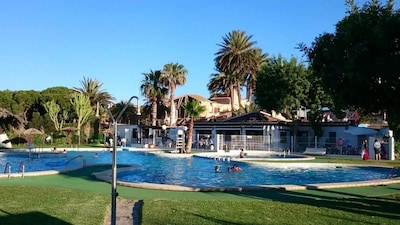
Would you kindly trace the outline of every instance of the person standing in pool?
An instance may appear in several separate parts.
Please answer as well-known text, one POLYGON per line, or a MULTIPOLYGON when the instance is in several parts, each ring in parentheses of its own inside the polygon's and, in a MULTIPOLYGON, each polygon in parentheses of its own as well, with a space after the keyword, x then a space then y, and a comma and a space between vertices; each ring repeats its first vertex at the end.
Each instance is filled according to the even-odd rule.
POLYGON ((228 167, 228 172, 232 171, 236 172, 241 171, 243 170, 236 164, 235 163, 232 167, 228 167))
POLYGON ((236 171, 241 171, 242 169, 236 164, 234 164, 232 168, 234 172, 235 171, 238 172, 236 171))

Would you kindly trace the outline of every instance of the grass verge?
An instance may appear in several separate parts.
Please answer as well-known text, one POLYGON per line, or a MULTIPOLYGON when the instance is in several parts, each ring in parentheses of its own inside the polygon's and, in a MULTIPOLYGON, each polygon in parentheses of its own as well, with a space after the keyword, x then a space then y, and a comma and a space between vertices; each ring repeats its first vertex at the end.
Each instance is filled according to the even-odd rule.
MULTIPOLYGON (((173 224, 265 224, 398 224, 400 217, 398 210, 400 206, 400 184, 384 186, 362 187, 317 190, 295 191, 265 190, 261 191, 229 192, 218 193, 214 192, 184 192, 149 190, 125 187, 118 187, 119 197, 127 199, 144 200, 139 209, 141 225, 173 224)), ((110 168, 107 166, 99 166, 57 175, 7 179, 0 179, 0 224, 4 225, 47 224, 88 224, 93 225, 102 224, 110 205, 110 194, 111 188, 109 183, 95 180, 90 173, 110 168)), ((389 166, 396 166, 398 162, 380 161, 382 162, 341 159, 333 159, 326 157, 318 157, 318 160, 337 163, 355 163, 359 162, 389 166)))
POLYGON ((51 187, 25 186, 2 186, 0 194, 0 224, 9 225, 18 225, 39 224, 43 225, 58 224, 73 224, 88 225, 103 224, 106 213, 109 206, 109 197, 105 195, 93 194, 94 193, 51 187))

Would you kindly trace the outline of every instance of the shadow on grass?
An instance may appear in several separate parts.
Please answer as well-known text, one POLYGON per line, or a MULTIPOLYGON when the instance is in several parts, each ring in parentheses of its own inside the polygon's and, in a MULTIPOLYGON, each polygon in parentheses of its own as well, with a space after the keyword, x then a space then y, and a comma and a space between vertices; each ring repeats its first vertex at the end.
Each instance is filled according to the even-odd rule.
POLYGON ((343 195, 343 192, 330 189, 315 189, 317 190, 297 191, 276 190, 268 191, 255 191, 231 192, 231 194, 255 198, 258 199, 269 199, 275 201, 308 205, 330 209, 334 209, 357 214, 387 218, 396 220, 400 220, 400 214, 398 214, 398 210, 400 207, 400 195, 384 197, 366 197, 362 195, 352 194, 348 194, 349 196, 345 198, 341 197, 333 197, 337 194, 343 195))
POLYGON ((144 204, 143 200, 138 200, 140 201, 137 201, 134 205, 132 213, 133 217, 133 225, 141 225, 142 217, 143 216, 142 213, 143 204, 144 204))
POLYGON ((3 214, 7 214, 4 216, 0 216, 0 220, 2 225, 29 225, 33 224, 50 225, 58 224, 59 225, 70 225, 72 224, 59 219, 40 212, 32 212, 21 214, 11 214, 1 209, 0 208, 0 212, 3 214))
MULTIPOLYGON (((301 204, 338 210, 351 213, 386 218, 396 220, 400 220, 400 214, 397 213, 400 206, 400 197, 399 192, 400 188, 400 184, 377 187, 358 187, 347 189, 310 189, 303 191, 271 190, 266 190, 234 192, 210 193, 205 199, 215 196, 217 200, 221 196, 225 195, 242 197, 245 199, 270 200, 291 203, 301 204), (368 196, 374 196, 374 193, 395 193, 398 195, 383 197, 365 197, 368 196)), ((95 179, 92 173, 111 169, 111 165, 102 165, 89 167, 66 173, 60 174, 63 178, 77 178, 85 180, 90 182, 70 181, 74 184, 65 185, 79 189, 103 192, 108 194, 110 185, 105 182, 95 179)), ((205 194, 194 192, 190 193, 184 192, 175 192, 155 190, 151 190, 139 191, 142 189, 123 187, 117 186, 121 191, 127 193, 140 191, 140 194, 136 195, 134 199, 145 199, 144 195, 163 198, 167 195, 175 196, 175 194, 180 195, 178 199, 184 197, 190 199, 194 196, 198 196, 192 199, 203 199, 197 197, 205 194)), ((134 221, 140 221, 142 216, 142 209, 143 201, 139 201, 135 205, 132 213, 139 219, 134 221)), ((223 224, 223 221, 214 221, 214 222, 223 224)), ((206 215, 196 215, 198 216, 207 217, 206 215)))
MULTIPOLYGON (((204 215, 199 214, 190 212, 185 210, 179 210, 182 211, 186 214, 192 215, 196 217, 200 218, 213 223, 215 224, 224 225, 247 225, 247 223, 234 223, 234 222, 221 219, 204 215)), ((177 211, 179 209, 172 209, 177 211)))
MULTIPOLYGON (((111 165, 97 165, 93 166, 90 166, 75 170, 61 173, 61 175, 67 176, 78 177, 91 180, 96 180, 92 174, 92 173, 99 172, 112 169, 111 168, 111 165)), ((118 168, 122 167, 123 166, 118 166, 118 168)))

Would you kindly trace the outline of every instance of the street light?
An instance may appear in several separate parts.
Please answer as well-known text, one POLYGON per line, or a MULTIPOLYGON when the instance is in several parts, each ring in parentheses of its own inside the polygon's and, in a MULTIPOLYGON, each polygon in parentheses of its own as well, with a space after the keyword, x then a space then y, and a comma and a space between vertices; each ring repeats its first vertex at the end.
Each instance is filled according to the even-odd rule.
POLYGON ((117 123, 133 98, 137 98, 137 115, 140 115, 140 113, 139 98, 135 96, 132 96, 118 115, 115 119, 110 109, 111 105, 109 102, 104 102, 102 103, 105 108, 106 108, 109 115, 112 121, 114 136, 113 146, 112 171, 112 184, 111 197, 112 203, 111 208, 112 206, 111 213, 111 225, 116 225, 116 199, 118 195, 116 188, 117 184, 116 180, 117 176, 116 177, 117 169, 117 153, 116 149, 117 145, 117 123))

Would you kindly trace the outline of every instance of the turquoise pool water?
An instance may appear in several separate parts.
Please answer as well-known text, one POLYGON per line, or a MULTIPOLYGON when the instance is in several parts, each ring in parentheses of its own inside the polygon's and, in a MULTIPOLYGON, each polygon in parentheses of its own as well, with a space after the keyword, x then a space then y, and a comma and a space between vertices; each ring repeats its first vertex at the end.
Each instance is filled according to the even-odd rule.
MULTIPOLYGON (((137 152, 119 151, 117 154, 117 164, 138 165, 141 169, 119 172, 117 176, 117 180, 129 182, 144 182, 149 183, 177 185, 191 187, 209 187, 234 186, 238 187, 258 185, 308 184, 363 181, 381 179, 385 179, 391 168, 387 168, 364 166, 336 166, 331 164, 293 163, 285 163, 255 164, 242 162, 226 161, 219 161, 211 158, 195 157, 184 158, 178 157, 166 157, 161 154, 151 154, 144 152, 137 152), (233 166, 234 163, 238 164, 242 171, 236 172, 228 172, 227 168, 233 166), (215 172, 214 168, 217 164, 221 168, 221 172, 215 172)), ((70 151, 66 154, 53 154, 43 155, 37 159, 29 159, 28 154, 0 154, 0 168, 4 169, 7 162, 11 163, 13 172, 18 172, 18 166, 22 160, 25 165, 25 171, 62 170, 66 169, 65 163, 68 162, 67 168, 82 165, 82 160, 85 159, 87 164, 112 164, 112 154, 108 152, 97 151, 98 157, 93 157, 95 152, 91 151, 70 151)))

